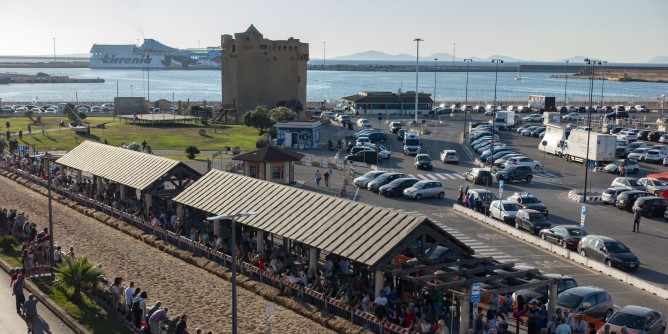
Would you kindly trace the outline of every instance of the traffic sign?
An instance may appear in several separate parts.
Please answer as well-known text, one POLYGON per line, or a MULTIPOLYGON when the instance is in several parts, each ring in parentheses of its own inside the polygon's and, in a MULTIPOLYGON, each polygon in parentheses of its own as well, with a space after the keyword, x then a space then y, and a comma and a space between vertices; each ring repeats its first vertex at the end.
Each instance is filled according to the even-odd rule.
POLYGON ((637 116, 636 115, 632 115, 632 119, 635 120, 637 119, 637 116))
POLYGON ((587 167, 591 169, 595 168, 596 164, 595 161, 591 160, 589 161, 588 162, 587 167))
POLYGON ((503 194, 504 186, 504 182, 505 181, 501 180, 499 182, 499 198, 502 198, 503 194))
POLYGON ((473 303, 476 303, 480 301, 480 284, 478 283, 473 283, 471 289, 471 295, 470 295, 472 304, 473 303))
POLYGON ((586 214, 586 206, 584 203, 581 207, 580 228, 582 230, 584 229, 586 214))
POLYGON ((18 149, 18 153, 20 154, 24 154, 27 150, 27 146, 19 146, 18 149))

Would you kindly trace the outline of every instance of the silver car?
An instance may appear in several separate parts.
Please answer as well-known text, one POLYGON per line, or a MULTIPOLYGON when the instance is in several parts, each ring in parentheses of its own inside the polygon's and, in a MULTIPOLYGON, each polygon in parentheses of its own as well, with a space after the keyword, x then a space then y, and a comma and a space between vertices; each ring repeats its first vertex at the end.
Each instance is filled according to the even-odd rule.
POLYGON ((632 305, 628 305, 623 307, 610 318, 606 324, 610 326, 610 331, 612 332, 621 333, 621 328, 626 327, 630 334, 661 334, 665 332, 666 324, 666 318, 662 313, 646 307, 632 305))
POLYGON ((369 182, 373 180, 379 176, 387 172, 383 171, 370 171, 359 177, 355 178, 353 182, 355 186, 363 188, 366 188, 369 182))
POLYGON ((626 191, 630 191, 631 189, 624 187, 612 187, 603 191, 601 198, 604 204, 614 204, 616 200, 618 195, 626 191))
POLYGON ((418 200, 423 199, 421 198, 437 197, 440 199, 444 198, 445 194, 445 189, 443 185, 440 181, 427 180, 423 180, 418 182, 411 187, 405 189, 403 193, 404 197, 406 197, 418 200))

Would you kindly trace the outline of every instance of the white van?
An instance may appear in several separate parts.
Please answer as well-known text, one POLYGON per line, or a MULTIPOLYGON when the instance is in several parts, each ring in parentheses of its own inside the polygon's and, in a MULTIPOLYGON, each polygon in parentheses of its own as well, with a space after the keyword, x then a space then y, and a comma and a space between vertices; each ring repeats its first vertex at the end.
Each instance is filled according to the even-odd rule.
POLYGON ((115 109, 115 105, 112 103, 106 103, 101 105, 101 108, 103 112, 113 112, 115 109))

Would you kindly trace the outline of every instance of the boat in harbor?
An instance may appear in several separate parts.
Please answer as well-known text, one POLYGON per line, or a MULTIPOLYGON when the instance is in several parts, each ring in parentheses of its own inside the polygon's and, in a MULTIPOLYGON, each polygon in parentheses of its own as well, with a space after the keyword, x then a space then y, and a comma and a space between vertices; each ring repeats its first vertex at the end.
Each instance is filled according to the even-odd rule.
POLYGON ((214 47, 187 49, 181 49, 170 47, 161 43, 154 39, 145 39, 143 43, 139 46, 133 44, 121 45, 95 44, 91 47, 90 68, 109 68, 126 69, 130 68, 143 69, 220 69, 220 65, 222 57, 222 47, 214 47))
POLYGON ((0 76, 0 84, 9 84, 11 78, 8 76, 0 76))

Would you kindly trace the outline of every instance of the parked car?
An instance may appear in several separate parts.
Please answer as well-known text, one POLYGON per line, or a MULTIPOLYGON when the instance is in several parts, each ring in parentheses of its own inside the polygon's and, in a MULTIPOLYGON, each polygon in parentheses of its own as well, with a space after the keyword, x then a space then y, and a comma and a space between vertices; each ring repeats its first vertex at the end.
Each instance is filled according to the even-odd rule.
POLYGON ((469 189, 468 193, 470 198, 472 196, 474 200, 479 199, 482 204, 483 205, 475 210, 479 212, 484 213, 488 211, 489 204, 493 201, 498 199, 494 193, 488 190, 484 189, 479 189, 469 189))
POLYGON ((666 133, 662 131, 651 131, 648 135, 647 137, 649 141, 652 141, 657 142, 662 135, 666 133))
POLYGON ((639 183, 637 179, 632 177, 616 177, 611 184, 611 187, 624 187, 635 190, 640 190, 645 191, 645 186, 639 183))
POLYGON ((375 132, 368 135, 369 140, 373 143, 383 143, 387 141, 387 135, 384 133, 379 132, 375 132))
POLYGON ((390 197, 402 195, 404 190, 412 186, 416 183, 420 181, 419 179, 415 178, 400 178, 394 180, 389 183, 384 185, 379 188, 379 194, 390 197))
POLYGON ((493 177, 491 173, 487 170, 483 168, 475 168, 468 170, 465 174, 465 179, 474 183, 475 184, 480 184, 488 186, 492 183, 493 177))
POLYGON ((649 130, 642 130, 637 133, 638 140, 649 140, 648 135, 653 131, 649 130))
POLYGON ((507 166, 504 170, 497 172, 496 177, 497 181, 503 180, 506 182, 511 183, 515 180, 519 180, 524 179, 528 182, 532 181, 533 173, 531 167, 527 166, 507 166))
POLYGON ((633 159, 634 159, 638 161, 643 161, 645 158, 647 153, 650 149, 647 147, 642 147, 644 148, 639 148, 635 149, 628 154, 626 158, 633 159))
POLYGON ((612 112, 608 113, 605 115, 605 119, 609 120, 624 119, 628 119, 629 117, 629 113, 625 111, 618 111, 616 112, 612 112))
POLYGON ((550 222, 545 216, 544 214, 536 210, 528 209, 521 209, 517 214, 515 220, 515 228, 525 230, 534 235, 538 235, 541 230, 553 226, 550 222))
POLYGON ((507 200, 496 200, 491 202, 489 207, 488 214, 491 218, 494 218, 502 221, 505 223, 513 223, 520 209, 519 205, 515 202, 507 200))
POLYGON ((619 173, 620 165, 624 164, 625 171, 629 174, 639 174, 639 165, 637 160, 631 159, 619 159, 609 164, 604 167, 605 171, 611 173, 619 173))
MULTIPOLYGON (((517 300, 517 296, 523 296, 525 301, 528 303, 532 303, 535 301, 539 302, 539 304, 544 304, 548 302, 548 296, 549 286, 545 285, 541 286, 519 290, 513 293, 513 300, 517 300)), ((558 281, 557 286, 557 294, 574 287, 578 287, 577 281, 572 277, 561 274, 545 274, 542 276, 549 278, 554 279, 558 281)))
POLYGON ((586 231, 582 230, 579 225, 560 225, 542 229, 539 233, 539 237, 542 239, 561 246, 568 249, 576 250, 582 237, 587 235, 586 231))
POLYGON ((642 190, 631 190, 624 192, 620 193, 615 201, 615 205, 618 209, 627 211, 631 212, 633 205, 638 198, 643 197, 649 196, 653 196, 652 194, 642 190))
POLYGON ((650 109, 647 107, 643 105, 636 105, 635 107, 637 111, 642 112, 650 112, 650 109))
POLYGON ((50 107, 45 110, 45 113, 52 113, 54 114, 59 112, 58 108, 50 107))
POLYGON ((532 169, 532 170, 536 170, 541 169, 541 163, 530 158, 525 156, 520 156, 518 157, 512 157, 505 162, 504 166, 507 168, 507 167, 518 166, 526 166, 532 169))
POLYGON ((433 169, 433 165, 432 160, 429 154, 425 154, 424 153, 420 154, 417 154, 414 160, 414 165, 418 170, 420 169, 431 170, 433 169))
POLYGON ((535 130, 539 128, 539 126, 531 126, 529 127, 528 127, 523 130, 522 130, 520 134, 524 136, 531 136, 531 133, 535 130))
POLYGON ((621 131, 618 133, 617 134, 617 139, 620 140, 627 140, 631 142, 637 140, 637 135, 636 133, 631 131, 625 130, 626 131, 621 131))
POLYGON ((403 124, 404 125, 402 122, 394 121, 392 122, 390 122, 389 127, 391 133, 395 134, 397 133, 399 129, 403 128, 403 124))
POLYGON ((641 185, 645 186, 645 190, 650 193, 655 194, 657 194, 657 191, 663 194, 663 191, 668 190, 668 182, 661 180, 654 179, 648 178, 642 178, 638 181, 641 185))
POLYGON ((364 150, 355 154, 347 155, 344 159, 348 161, 353 161, 366 163, 371 164, 377 164, 379 159, 378 155, 375 151, 369 150, 364 150))
POLYGON ((602 288, 590 286, 581 287, 579 286, 564 291, 557 296, 557 307, 570 313, 579 312, 583 312, 590 317, 606 321, 612 316, 614 306, 612 297, 602 288))
POLYGON ((444 198, 445 194, 445 189, 443 185, 440 181, 428 180, 423 180, 416 183, 410 187, 405 189, 403 193, 404 197, 419 200, 423 198, 436 197, 440 199, 444 198))
POLYGON ((444 163, 452 162, 453 163, 459 163, 459 157, 457 151, 453 150, 443 150, 440 154, 440 160, 444 163))
POLYGON ((536 137, 540 137, 540 135, 546 131, 546 127, 539 127, 531 132, 531 136, 536 137))
POLYGON ((603 191, 602 194, 601 198, 603 203, 606 204, 614 204, 619 194, 624 193, 622 192, 630 191, 631 189, 624 187, 612 187, 603 191))
POLYGON ((625 107, 625 111, 626 111, 630 113, 636 113, 637 111, 637 109, 633 106, 627 106, 625 107))
POLYGON ((597 333, 602 334, 603 329, 609 326, 610 332, 621 333, 621 329, 625 327, 629 334, 661 334, 665 333, 666 325, 666 318, 662 313, 647 307, 632 305, 626 305, 609 318, 607 322, 597 333))
POLYGON ((396 132, 397 134, 397 139, 401 141, 403 141, 405 133, 409 130, 401 128, 396 132))
POLYGON ((567 114, 563 116, 562 115, 562 120, 573 121, 584 120, 585 118, 585 117, 576 112, 571 112, 567 114))
POLYGON ((521 208, 528 209, 532 209, 540 212, 547 216, 549 212, 547 207, 537 198, 529 192, 517 192, 507 198, 509 200, 516 202, 521 208))
POLYGON ((362 118, 358 120, 357 123, 358 126, 364 128, 371 128, 372 126, 372 124, 368 119, 362 118))
POLYGON ((406 174, 397 172, 389 172, 381 175, 372 180, 373 181, 368 182, 367 187, 368 190, 378 193, 381 186, 388 184, 392 181, 400 178, 404 178, 408 177, 406 174))
POLYGON ((667 155, 666 153, 660 150, 656 149, 651 149, 646 152, 645 159, 646 163, 661 163, 663 160, 667 155))
POLYGON ((359 177, 355 178, 353 182, 355 186, 363 188, 366 188, 369 182, 373 180, 379 176, 385 173, 388 173, 385 171, 370 171, 366 173, 359 177))
POLYGON ((666 211, 668 207, 668 200, 661 197, 653 196, 647 196, 636 199, 633 205, 632 211, 640 210, 641 214, 646 217, 663 216, 666 211))
POLYGON ((667 143, 668 141, 668 134, 662 134, 664 135, 660 136, 658 142, 661 143, 667 143))
POLYGON ((637 270, 640 264, 636 255, 625 245, 620 241, 609 237, 598 235, 586 235, 581 241, 578 246, 578 251, 582 256, 591 258, 600 262, 604 263, 608 266, 628 270, 637 270))
POLYGON ((505 162, 512 158, 517 157, 524 157, 524 155, 519 153, 514 153, 510 152, 512 153, 507 154, 502 157, 495 160, 494 160, 493 164, 497 167, 504 168, 505 166, 505 162))
POLYGON ((522 121, 527 122, 542 122, 543 120, 543 116, 540 114, 531 114, 533 115, 526 116, 522 118, 522 121))
POLYGON ((102 108, 99 106, 94 106, 91 108, 91 112, 102 112, 102 108))

